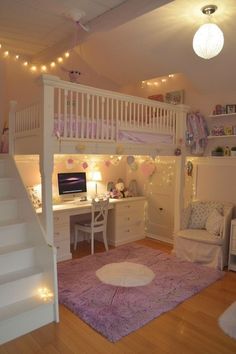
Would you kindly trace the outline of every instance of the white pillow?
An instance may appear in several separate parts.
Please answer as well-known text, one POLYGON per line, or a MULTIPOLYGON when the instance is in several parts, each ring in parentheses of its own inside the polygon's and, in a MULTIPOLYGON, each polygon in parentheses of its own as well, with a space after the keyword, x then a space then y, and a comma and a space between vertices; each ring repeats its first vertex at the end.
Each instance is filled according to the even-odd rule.
POLYGON ((216 236, 219 236, 220 234, 223 223, 223 217, 215 208, 210 214, 208 218, 207 217, 206 226, 206 230, 210 233, 216 236))

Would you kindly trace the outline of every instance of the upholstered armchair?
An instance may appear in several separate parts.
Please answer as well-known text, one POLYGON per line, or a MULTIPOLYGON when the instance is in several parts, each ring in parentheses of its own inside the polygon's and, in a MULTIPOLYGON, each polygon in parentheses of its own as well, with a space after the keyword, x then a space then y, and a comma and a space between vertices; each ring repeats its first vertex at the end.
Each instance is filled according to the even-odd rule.
POLYGON ((206 265, 221 270, 227 265, 230 233, 230 223, 232 218, 233 204, 228 202, 206 201, 196 201, 189 204, 182 214, 181 229, 174 234, 174 247, 173 252, 178 258, 206 265))

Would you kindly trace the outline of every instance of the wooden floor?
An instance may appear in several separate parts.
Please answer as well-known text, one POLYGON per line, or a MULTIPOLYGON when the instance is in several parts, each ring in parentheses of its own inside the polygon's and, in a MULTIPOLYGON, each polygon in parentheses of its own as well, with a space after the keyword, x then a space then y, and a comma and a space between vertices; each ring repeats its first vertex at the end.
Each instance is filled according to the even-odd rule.
MULTIPOLYGON (((50 353, 103 354, 167 354, 225 354, 236 353, 236 341, 224 334, 217 324, 217 320, 219 316, 232 302, 236 301, 236 272, 226 272, 224 278, 216 282, 204 290, 178 306, 173 310, 160 316, 146 325, 142 328, 132 333, 116 343, 112 344, 82 321, 70 311, 61 305, 60 310, 60 324, 52 323, 20 338, 5 344, 0 347, 0 353, 24 354, 33 353, 50 353)), ((172 251, 170 246, 151 240, 146 239, 138 243, 168 252, 172 251)), ((89 253, 89 246, 85 241, 80 247, 80 251, 73 256, 83 256, 89 253)), ((103 246, 97 242, 96 247, 96 251, 103 251, 103 246)))

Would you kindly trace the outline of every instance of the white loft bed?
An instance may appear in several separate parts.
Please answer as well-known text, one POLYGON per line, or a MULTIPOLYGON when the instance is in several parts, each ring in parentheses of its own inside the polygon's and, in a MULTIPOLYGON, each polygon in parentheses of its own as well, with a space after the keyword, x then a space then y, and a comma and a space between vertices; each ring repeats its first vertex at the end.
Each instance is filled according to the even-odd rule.
POLYGON ((11 108, 9 122, 12 146, 13 154, 39 154, 45 149, 53 154, 62 153, 72 153, 149 154, 172 155, 179 139, 183 138, 187 108, 183 105, 173 105, 109 91, 63 81, 57 77, 49 75, 41 75, 41 88, 40 98, 37 103, 31 104, 23 109, 18 110, 16 102, 11 102, 11 108))
MULTIPOLYGON (((126 155, 130 154, 147 155, 172 155, 180 140, 184 138, 187 111, 188 107, 181 105, 172 105, 164 103, 82 85, 60 80, 57 76, 42 75, 40 81, 38 102, 18 110, 16 102, 12 101, 9 118, 9 154, 14 155, 39 155, 42 190, 42 219, 48 242, 52 244, 53 240, 52 184, 51 184, 53 169, 53 154, 113 154, 126 155)), ((181 193, 179 192, 177 202, 179 201, 181 193)), ((179 171, 183 170, 180 166, 179 171)))

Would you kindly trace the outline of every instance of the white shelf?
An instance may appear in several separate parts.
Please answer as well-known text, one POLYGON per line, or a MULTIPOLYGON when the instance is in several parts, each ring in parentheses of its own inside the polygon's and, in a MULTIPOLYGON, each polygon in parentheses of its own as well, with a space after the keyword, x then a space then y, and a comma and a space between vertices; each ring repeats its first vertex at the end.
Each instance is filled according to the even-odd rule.
POLYGON ((227 114, 226 112, 225 114, 211 115, 207 116, 210 118, 221 118, 228 117, 226 118, 231 117, 235 117, 236 115, 236 113, 229 113, 227 114))
POLYGON ((228 139, 229 138, 234 138, 235 137, 236 139, 236 135, 210 135, 206 138, 209 139, 219 139, 220 137, 220 139, 224 138, 228 139))

